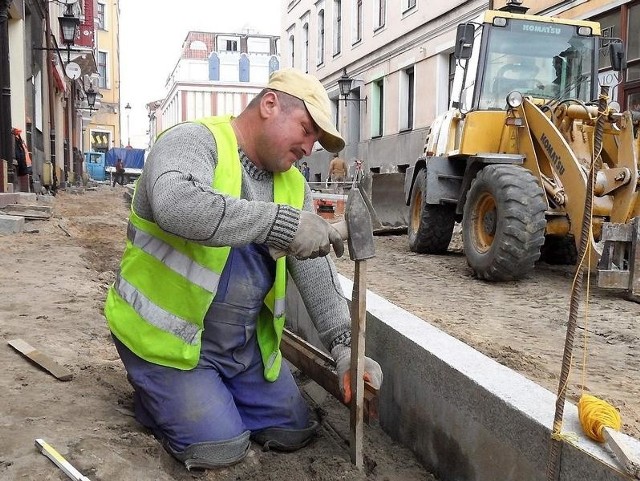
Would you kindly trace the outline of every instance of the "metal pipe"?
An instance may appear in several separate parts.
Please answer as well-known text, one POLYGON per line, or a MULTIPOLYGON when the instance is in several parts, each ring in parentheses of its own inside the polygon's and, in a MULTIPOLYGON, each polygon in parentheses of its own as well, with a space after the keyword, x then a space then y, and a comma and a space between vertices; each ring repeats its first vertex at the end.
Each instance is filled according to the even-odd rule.
MULTIPOLYGON (((55 89, 53 67, 50 57, 47 55, 46 61, 48 77, 48 83, 49 89, 48 96, 50 135, 50 158, 52 174, 52 184, 50 188, 54 194, 57 189, 56 154, 55 110, 55 106, 54 102, 55 96, 55 89)), ((50 20, 50 4, 47 4, 45 11, 45 32, 47 48, 53 49, 52 34, 50 20)))
POLYGON ((601 86, 598 109, 599 113, 596 121, 592 159, 588 177, 578 256, 578 263, 571 293, 569 315, 561 370, 558 388, 549 457, 547 468, 547 481, 555 481, 559 478, 560 456, 562 445, 561 433, 564 409, 569 378, 578 312, 582 294, 584 267, 581 260, 588 257, 584 255, 590 242, 591 214, 596 173, 602 166, 601 152, 605 119, 605 114, 607 110, 607 101, 609 90, 609 86, 601 86))
POLYGON ((6 174, 3 160, 7 160, 7 166, 13 162, 14 152, 14 145, 12 133, 11 106, 11 97, 10 76, 9 53, 8 18, 8 10, 11 0, 0 0, 0 87, 1 91, 0 98, 0 192, 4 192, 4 178, 6 174))

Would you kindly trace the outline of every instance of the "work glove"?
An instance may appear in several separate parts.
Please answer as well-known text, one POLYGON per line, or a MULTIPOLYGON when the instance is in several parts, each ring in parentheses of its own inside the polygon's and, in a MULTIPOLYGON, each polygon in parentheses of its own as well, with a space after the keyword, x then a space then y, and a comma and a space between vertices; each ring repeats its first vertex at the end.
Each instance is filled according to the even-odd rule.
MULTIPOLYGON (((336 363, 336 368, 338 376, 340 389, 343 394, 345 404, 350 403, 352 394, 351 389, 351 348, 338 343, 331 351, 332 356, 336 363)), ((383 380, 383 374, 380 365, 374 360, 365 356, 364 361, 364 380, 369 382, 375 389, 379 389, 383 380)))
POLYGON ((325 256, 329 253, 332 245, 337 257, 341 257, 344 252, 344 245, 343 240, 339 232, 329 223, 321 217, 314 213, 307 211, 301 211, 299 223, 297 230, 291 243, 285 253, 294 256, 299 259, 315 258, 319 256, 325 256))

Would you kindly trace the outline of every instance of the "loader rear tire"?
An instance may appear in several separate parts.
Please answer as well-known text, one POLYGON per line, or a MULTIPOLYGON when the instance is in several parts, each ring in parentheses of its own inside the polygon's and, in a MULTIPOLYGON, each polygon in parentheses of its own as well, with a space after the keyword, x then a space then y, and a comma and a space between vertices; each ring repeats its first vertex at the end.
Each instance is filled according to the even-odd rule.
POLYGON ((446 252, 452 237, 455 220, 455 207, 451 205, 438 205, 426 204, 426 172, 423 168, 417 175, 411 196, 408 235, 409 246, 411 251, 424 254, 441 254, 446 252))
POLYGON ((491 281, 506 281, 520 279, 529 273, 540 256, 540 249, 544 242, 546 202, 543 191, 530 171, 518 165, 505 164, 485 166, 477 175, 470 187, 465 204, 462 225, 464 250, 468 263, 478 278, 491 281))

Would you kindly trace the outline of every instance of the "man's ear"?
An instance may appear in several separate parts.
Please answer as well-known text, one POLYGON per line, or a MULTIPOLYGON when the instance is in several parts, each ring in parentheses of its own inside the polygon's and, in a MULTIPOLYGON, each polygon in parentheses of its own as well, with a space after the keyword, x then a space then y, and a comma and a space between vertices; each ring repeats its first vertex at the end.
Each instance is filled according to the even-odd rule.
POLYGON ((261 100, 260 105, 260 113, 263 118, 273 117, 279 110, 279 100, 276 93, 272 91, 269 91, 264 94, 261 100))

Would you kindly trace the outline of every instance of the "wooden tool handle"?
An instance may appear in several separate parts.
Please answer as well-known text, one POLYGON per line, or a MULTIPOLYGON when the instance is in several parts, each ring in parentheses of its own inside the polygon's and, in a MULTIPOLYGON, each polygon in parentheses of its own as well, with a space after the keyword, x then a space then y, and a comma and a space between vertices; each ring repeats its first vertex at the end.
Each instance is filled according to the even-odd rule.
POLYGON ((364 366, 366 322, 366 261, 355 261, 355 269, 351 308, 351 390, 352 394, 350 414, 350 453, 352 462, 358 470, 363 470, 363 427, 364 405, 364 366))
POLYGON ((612 428, 604 427, 603 432, 606 444, 614 454, 618 460, 624 467, 626 471, 637 479, 640 479, 640 459, 628 450, 628 449, 624 444, 623 435, 612 428))

